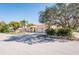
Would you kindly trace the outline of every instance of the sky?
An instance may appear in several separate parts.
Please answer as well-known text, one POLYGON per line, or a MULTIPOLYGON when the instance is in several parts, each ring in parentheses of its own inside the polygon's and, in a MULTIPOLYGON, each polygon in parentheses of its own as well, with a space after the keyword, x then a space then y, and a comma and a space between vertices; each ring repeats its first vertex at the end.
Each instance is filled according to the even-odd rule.
POLYGON ((27 21, 29 22, 27 23, 39 24, 39 13, 40 11, 45 9, 47 5, 48 7, 53 6, 56 4, 50 3, 0 3, 0 21, 6 21, 4 22, 9 23, 11 21, 19 21, 25 19, 27 21))

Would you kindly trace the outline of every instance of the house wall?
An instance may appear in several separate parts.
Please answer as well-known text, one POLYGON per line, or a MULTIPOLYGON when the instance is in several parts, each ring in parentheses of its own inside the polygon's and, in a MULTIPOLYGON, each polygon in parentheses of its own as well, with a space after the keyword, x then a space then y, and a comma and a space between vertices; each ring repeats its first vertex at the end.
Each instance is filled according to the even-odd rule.
POLYGON ((34 32, 44 32, 47 28, 47 26, 45 25, 36 25, 29 27, 29 29, 27 30, 34 32))

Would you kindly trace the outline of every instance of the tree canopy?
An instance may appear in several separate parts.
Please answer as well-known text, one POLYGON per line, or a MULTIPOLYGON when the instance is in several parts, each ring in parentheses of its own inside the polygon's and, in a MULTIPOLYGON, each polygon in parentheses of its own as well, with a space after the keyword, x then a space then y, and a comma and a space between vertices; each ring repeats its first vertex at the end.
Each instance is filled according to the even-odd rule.
POLYGON ((63 27, 61 28, 77 28, 79 25, 79 4, 75 3, 68 3, 70 4, 62 3, 57 3, 54 7, 50 6, 52 7, 46 7, 46 9, 45 10, 40 12, 39 19, 40 22, 43 23, 48 24, 49 25, 49 29, 51 25, 56 25, 57 24, 61 26, 63 27))

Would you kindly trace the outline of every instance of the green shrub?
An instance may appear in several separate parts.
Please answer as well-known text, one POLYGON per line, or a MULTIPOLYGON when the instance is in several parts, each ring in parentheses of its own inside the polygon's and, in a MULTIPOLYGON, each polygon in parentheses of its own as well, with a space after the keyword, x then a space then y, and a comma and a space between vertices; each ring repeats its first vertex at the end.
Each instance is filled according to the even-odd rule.
POLYGON ((57 33, 55 33, 59 36, 70 36, 71 34, 71 29, 58 29, 57 33))
POLYGON ((4 30, 4 33, 9 33, 10 31, 11 30, 8 29, 4 30))
POLYGON ((47 35, 55 35, 56 33, 57 32, 53 29, 47 29, 46 32, 47 35))
POLYGON ((56 29, 58 30, 51 29, 47 29, 46 32, 47 35, 51 35, 64 36, 71 36, 72 32, 72 29, 65 29, 61 28, 63 29, 56 29))
POLYGON ((9 27, 8 26, 4 26, 1 30, 0 28, 0 32, 3 33, 9 33, 10 31, 9 27))

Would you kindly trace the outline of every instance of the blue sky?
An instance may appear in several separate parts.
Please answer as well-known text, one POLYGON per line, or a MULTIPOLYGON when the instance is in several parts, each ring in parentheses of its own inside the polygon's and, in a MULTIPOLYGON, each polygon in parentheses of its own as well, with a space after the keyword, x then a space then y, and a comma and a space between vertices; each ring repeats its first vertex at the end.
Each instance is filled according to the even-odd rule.
POLYGON ((40 11, 45 9, 46 6, 52 6, 55 4, 51 3, 53 4, 47 3, 3 3, 1 4, 0 2, 0 21, 4 21, 8 23, 8 22, 13 21, 19 21, 24 19, 28 21, 29 23, 38 24, 39 24, 39 20, 38 22, 39 17, 39 13, 40 11))

